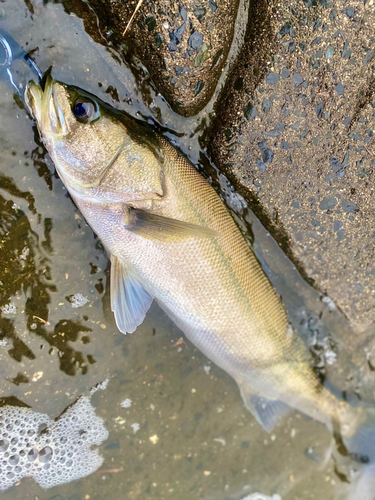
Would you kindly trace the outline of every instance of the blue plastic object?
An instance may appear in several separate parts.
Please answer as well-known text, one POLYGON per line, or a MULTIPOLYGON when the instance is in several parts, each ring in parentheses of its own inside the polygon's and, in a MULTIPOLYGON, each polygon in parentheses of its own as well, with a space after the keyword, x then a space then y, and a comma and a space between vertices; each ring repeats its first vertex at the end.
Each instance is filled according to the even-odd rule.
POLYGON ((12 74, 11 67, 15 60, 20 60, 26 63, 36 75, 38 77, 39 83, 42 79, 43 75, 41 71, 29 54, 18 44, 10 34, 3 29, 0 28, 0 78, 4 78, 8 79, 22 100, 22 94, 15 82, 12 74))

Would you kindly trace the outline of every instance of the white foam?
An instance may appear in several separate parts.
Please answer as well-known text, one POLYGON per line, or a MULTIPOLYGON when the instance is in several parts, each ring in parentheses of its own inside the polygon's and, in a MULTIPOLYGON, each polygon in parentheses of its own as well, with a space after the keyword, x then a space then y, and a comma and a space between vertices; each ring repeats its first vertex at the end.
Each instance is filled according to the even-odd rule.
POLYGON ((92 395, 99 390, 105 390, 107 387, 110 380, 108 376, 105 380, 98 384, 90 390, 90 395, 92 395))
POLYGON ((120 406, 123 408, 130 408, 132 404, 132 400, 130 398, 126 398, 125 400, 120 403, 120 406))
POLYGON ((140 429, 140 424, 138 423, 134 423, 132 424, 131 425, 131 426, 133 430, 134 434, 136 434, 140 429))
POLYGON ((22 260, 26 260, 29 255, 30 251, 31 250, 27 247, 24 247, 21 254, 20 255, 20 259, 22 260))
POLYGON ((28 408, 5 406, 0 408, 0 490, 6 490, 25 477, 32 477, 41 487, 46 489, 61 484, 89 475, 101 466, 103 459, 97 449, 91 449, 92 446, 98 446, 108 437, 108 433, 104 426, 102 418, 97 417, 88 397, 81 397, 55 421, 47 415, 35 412, 28 408))
POLYGON ((88 303, 89 303, 89 299, 81 294, 82 293, 75 293, 70 299, 71 304, 73 308, 78 308, 82 307, 88 303))
POLYGON ((14 303, 10 302, 10 303, 5 305, 1 307, 1 310, 4 315, 12 315, 16 314, 16 306, 14 303))

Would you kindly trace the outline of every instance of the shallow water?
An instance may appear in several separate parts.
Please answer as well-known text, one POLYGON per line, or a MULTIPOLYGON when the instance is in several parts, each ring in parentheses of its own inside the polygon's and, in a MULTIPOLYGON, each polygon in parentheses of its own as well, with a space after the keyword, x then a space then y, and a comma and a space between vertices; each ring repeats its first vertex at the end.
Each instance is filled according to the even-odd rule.
MULTIPOLYGON (((30 119, 14 100, 11 87, 2 80, 0 98, 0 150, 1 166, 0 189, 0 249, 1 289, 0 348, 1 404, 23 404, 54 419, 82 395, 88 396, 91 388, 109 378, 107 387, 92 394, 91 403, 110 435, 98 449, 105 460, 99 470, 84 478, 44 491, 30 478, 1 493, 4 498, 70 499, 172 499, 239 500, 254 492, 270 495, 276 493, 284 499, 346 498, 349 486, 343 479, 352 465, 331 458, 332 439, 325 427, 293 411, 271 435, 264 432, 244 408, 236 384, 198 351, 154 304, 144 322, 133 335, 125 336, 118 332, 109 308, 108 285, 108 260, 99 241, 82 218, 56 175, 30 119)), ((286 304, 291 320, 308 343, 327 366, 331 380, 339 380, 341 389, 355 385, 359 373, 346 362, 346 355, 337 357, 337 340, 347 341, 351 332, 333 304, 306 285, 272 239, 220 173, 210 165, 199 147, 200 125, 209 112, 204 110, 196 117, 184 119, 174 114, 162 99, 150 89, 154 117, 161 115, 160 123, 176 132, 168 134, 194 162, 201 159, 202 167, 233 211, 243 220, 238 220, 250 241, 254 237, 254 249, 265 270, 286 304)), ((0 4, 0 22, 34 57, 43 71, 53 64, 53 77, 82 87, 134 115, 151 116, 150 111, 142 102, 135 77, 102 46, 95 44, 85 32, 81 20, 65 13, 62 5, 35 1, 8 0, 0 4), (110 85, 118 91, 119 101, 113 101, 107 90, 110 85)))

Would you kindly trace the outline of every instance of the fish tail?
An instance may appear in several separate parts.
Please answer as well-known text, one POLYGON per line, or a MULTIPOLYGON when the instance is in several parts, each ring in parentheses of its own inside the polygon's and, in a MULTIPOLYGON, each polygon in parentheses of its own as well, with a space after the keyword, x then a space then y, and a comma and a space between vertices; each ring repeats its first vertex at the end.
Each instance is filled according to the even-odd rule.
POLYGON ((348 432, 348 424, 344 425, 341 430, 341 434, 342 440, 349 453, 359 462, 367 464, 375 464, 375 408, 356 408, 359 412, 357 416, 360 423, 356 426, 354 421, 354 432, 348 432))
POLYGON ((364 467, 361 471, 357 479, 350 484, 349 489, 348 495, 346 500, 374 500, 375 494, 375 464, 371 464, 364 467))

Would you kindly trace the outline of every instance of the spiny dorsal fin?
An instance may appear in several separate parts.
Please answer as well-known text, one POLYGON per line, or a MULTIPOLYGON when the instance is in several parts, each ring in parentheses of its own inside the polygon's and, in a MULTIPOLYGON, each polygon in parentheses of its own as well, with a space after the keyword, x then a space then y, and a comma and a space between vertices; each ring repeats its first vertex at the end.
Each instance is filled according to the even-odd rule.
POLYGON ((148 310, 152 303, 153 299, 145 290, 142 284, 134 272, 127 266, 119 260, 116 256, 111 255, 111 273, 110 282, 111 308, 114 313, 117 326, 122 333, 133 333, 136 329, 143 321, 148 310))

